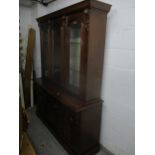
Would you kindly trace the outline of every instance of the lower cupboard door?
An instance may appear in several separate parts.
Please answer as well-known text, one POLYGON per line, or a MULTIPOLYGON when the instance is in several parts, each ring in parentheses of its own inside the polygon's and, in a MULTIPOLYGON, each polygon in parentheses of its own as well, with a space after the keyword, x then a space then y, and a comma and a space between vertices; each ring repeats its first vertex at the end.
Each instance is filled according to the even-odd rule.
POLYGON ((70 147, 75 152, 77 149, 77 147, 80 141, 79 136, 80 138, 80 126, 78 122, 78 119, 80 119, 75 116, 77 115, 73 115, 67 114, 66 119, 64 121, 64 136, 65 140, 70 147))

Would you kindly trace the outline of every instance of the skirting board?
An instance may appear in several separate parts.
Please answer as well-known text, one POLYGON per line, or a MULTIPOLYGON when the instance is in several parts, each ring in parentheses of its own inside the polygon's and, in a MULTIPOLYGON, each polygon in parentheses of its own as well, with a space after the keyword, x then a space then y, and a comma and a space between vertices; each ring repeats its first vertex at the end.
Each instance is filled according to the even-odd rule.
POLYGON ((115 155, 107 149, 102 145, 100 145, 100 146, 104 153, 106 153, 106 155, 115 155))

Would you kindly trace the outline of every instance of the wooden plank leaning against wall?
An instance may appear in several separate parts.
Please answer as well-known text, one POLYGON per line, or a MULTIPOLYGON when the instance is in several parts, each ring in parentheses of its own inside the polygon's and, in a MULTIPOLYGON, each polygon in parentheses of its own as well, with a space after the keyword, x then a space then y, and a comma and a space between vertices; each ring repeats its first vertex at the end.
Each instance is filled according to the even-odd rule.
POLYGON ((33 53, 35 42, 35 33, 36 33, 34 29, 30 28, 29 31, 28 39, 27 52, 26 61, 25 70, 23 78, 24 91, 25 105, 26 108, 30 107, 30 102, 31 94, 30 96, 31 90, 30 92, 31 88, 31 80, 32 76, 33 60, 33 53))

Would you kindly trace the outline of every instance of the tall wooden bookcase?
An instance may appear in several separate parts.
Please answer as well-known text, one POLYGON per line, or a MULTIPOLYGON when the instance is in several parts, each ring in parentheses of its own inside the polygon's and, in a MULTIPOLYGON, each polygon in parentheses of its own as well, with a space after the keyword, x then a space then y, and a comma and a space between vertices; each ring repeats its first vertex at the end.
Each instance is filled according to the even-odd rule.
POLYGON ((102 101, 100 97, 101 90, 102 74, 103 67, 104 49, 106 29, 107 14, 112 6, 101 2, 93 0, 86 0, 37 19, 40 28, 41 48, 42 78, 36 79, 35 84, 35 101, 37 104, 37 114, 53 134, 69 153, 73 155, 93 155, 99 151, 99 144, 102 101))

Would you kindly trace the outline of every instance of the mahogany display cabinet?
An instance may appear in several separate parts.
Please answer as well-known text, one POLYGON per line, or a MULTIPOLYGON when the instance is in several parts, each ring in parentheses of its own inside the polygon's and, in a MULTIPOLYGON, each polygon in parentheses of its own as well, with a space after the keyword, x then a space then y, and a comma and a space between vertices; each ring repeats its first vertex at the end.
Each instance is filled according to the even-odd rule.
POLYGON ((99 141, 100 135, 101 111, 102 107, 101 92, 101 88, 103 64, 106 28, 107 14, 110 11, 111 5, 101 2, 93 0, 86 0, 37 19, 40 28, 41 50, 42 78, 35 79, 34 85, 35 87, 34 98, 37 105, 37 109, 36 113, 56 138, 67 151, 70 155, 93 155, 99 151, 100 145, 99 141))

